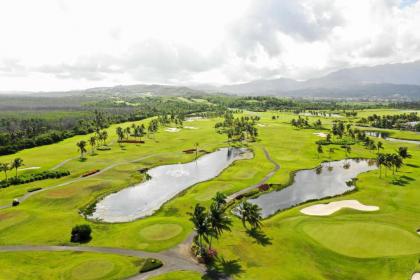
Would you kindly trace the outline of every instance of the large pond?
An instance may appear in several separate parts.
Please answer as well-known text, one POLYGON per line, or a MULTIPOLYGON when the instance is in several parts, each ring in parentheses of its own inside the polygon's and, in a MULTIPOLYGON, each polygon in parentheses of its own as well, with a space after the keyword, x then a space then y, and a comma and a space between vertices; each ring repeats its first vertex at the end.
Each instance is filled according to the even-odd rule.
POLYGON ((340 195, 356 188, 350 183, 360 173, 372 170, 377 169, 375 162, 371 160, 342 160, 322 164, 315 169, 298 171, 295 175, 293 183, 289 186, 279 191, 275 191, 264 194, 256 198, 247 200, 250 202, 258 205, 262 210, 262 216, 265 218, 277 212, 311 200, 320 199, 340 195))
POLYGON ((240 159, 251 158, 253 153, 245 149, 231 148, 223 148, 211 153, 207 154, 194 161, 182 164, 165 165, 150 169, 147 173, 152 177, 149 180, 109 195, 97 203, 95 211, 87 218, 96 219, 106 222, 125 222, 130 221, 153 214, 157 210, 167 201, 192 185, 214 178, 235 161, 240 159))
POLYGON ((385 132, 375 131, 365 131, 365 134, 369 136, 372 136, 382 138, 389 141, 396 142, 407 143, 416 144, 420 144, 420 141, 416 140, 411 140, 401 139, 389 137, 389 133, 385 132))

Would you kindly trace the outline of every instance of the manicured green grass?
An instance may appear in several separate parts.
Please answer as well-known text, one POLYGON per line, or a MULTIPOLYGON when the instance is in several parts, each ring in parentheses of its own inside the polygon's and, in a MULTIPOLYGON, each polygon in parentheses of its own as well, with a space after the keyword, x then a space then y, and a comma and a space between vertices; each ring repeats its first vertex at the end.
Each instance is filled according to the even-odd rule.
MULTIPOLYGON (((227 145, 225 136, 214 133, 215 119, 195 121, 185 124, 199 128, 195 130, 184 129, 177 133, 159 132, 155 140, 147 139, 144 145, 125 145, 124 149, 113 143, 111 151, 101 152, 85 161, 71 160, 63 166, 72 172, 71 178, 76 178, 88 170, 104 168, 113 163, 118 165, 99 175, 62 187, 37 194, 13 209, 0 210, 0 245, 11 244, 69 244, 71 226, 82 223, 89 223, 93 230, 93 240, 86 245, 129 248, 153 251, 168 249, 183 241, 193 230, 187 214, 196 203, 208 205, 212 196, 218 191, 230 194, 256 183, 272 170, 273 166, 264 156, 262 148, 266 148, 281 168, 268 182, 285 185, 289 183, 292 171, 316 167, 320 162, 330 160, 327 151, 318 158, 315 142, 321 138, 313 134, 319 130, 293 128, 288 122, 297 115, 290 113, 268 112, 259 114, 264 127, 259 127, 259 140, 248 145, 254 152, 254 159, 237 161, 212 180, 195 185, 164 205, 155 215, 129 223, 109 224, 87 222, 77 211, 99 197, 141 181, 143 177, 137 170, 141 168, 194 160, 194 155, 186 155, 180 151, 193 147, 197 141, 202 148, 210 151, 227 145), (151 155, 154 155, 134 163, 128 161, 151 155), (271 115, 279 115, 280 119, 272 120, 271 115)), ((407 146, 413 156, 395 177, 388 171, 388 176, 380 179, 378 170, 361 174, 357 183, 358 190, 342 197, 325 200, 356 199, 365 204, 380 206, 380 211, 367 213, 350 210, 342 210, 329 217, 313 217, 300 214, 299 209, 319 202, 313 202, 281 212, 263 222, 263 230, 267 237, 258 241, 247 235, 238 219, 232 216, 234 222, 232 232, 228 232, 213 244, 225 261, 223 266, 236 279, 407 279, 415 269, 420 256, 420 247, 415 232, 420 226, 419 182, 420 178, 420 149, 417 145, 393 143, 384 140, 385 152, 393 152, 399 146, 407 146), (400 179, 401 185, 391 184, 394 179, 400 179)), ((12 156, 0 157, 0 162, 18 156, 22 157, 29 166, 51 167, 66 159, 77 156, 76 141, 89 138, 78 136, 53 145, 26 150, 12 156)), ((57 180, 48 180, 0 190, 0 201, 9 201, 29 188, 64 182, 70 178, 64 178, 57 180)), ((350 157, 375 158, 376 154, 359 145, 354 145, 350 157)), ((336 150, 331 160, 344 158, 345 154, 342 148, 335 146, 336 150)), ((326 128, 332 124, 334 118, 320 118, 326 128)), ((109 129, 110 141, 116 141, 115 126, 109 129)), ((320 117, 309 117, 311 123, 320 117)))
POLYGON ((134 275, 138 273, 144 262, 143 260, 133 257, 128 257, 115 255, 84 252, 4 252, 0 254, 0 266, 1 268, 0 279, 9 280, 21 280, 26 279, 30 280, 41 279, 66 279, 83 280, 106 279, 123 279, 134 275))

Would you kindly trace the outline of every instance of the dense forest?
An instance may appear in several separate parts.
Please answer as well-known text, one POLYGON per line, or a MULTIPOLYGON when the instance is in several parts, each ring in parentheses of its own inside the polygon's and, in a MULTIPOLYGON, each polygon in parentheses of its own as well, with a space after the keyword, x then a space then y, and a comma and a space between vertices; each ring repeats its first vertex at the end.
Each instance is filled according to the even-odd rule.
POLYGON ((420 131, 420 117, 415 112, 407 114, 387 115, 381 116, 374 114, 366 118, 362 118, 357 122, 362 125, 368 125, 379 128, 395 129, 406 130, 420 131))

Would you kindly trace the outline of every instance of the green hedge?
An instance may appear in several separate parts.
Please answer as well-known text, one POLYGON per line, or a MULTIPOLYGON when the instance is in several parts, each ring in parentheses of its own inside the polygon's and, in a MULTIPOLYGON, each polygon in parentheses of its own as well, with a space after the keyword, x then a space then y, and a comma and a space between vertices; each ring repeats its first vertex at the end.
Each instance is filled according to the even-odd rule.
POLYGON ((12 177, 6 180, 4 180, 0 181, 0 188, 4 188, 8 187, 12 185, 16 185, 28 183, 41 180, 59 178, 70 175, 70 172, 66 170, 57 170, 53 171, 47 170, 48 171, 44 171, 35 173, 20 175, 17 177, 12 177))

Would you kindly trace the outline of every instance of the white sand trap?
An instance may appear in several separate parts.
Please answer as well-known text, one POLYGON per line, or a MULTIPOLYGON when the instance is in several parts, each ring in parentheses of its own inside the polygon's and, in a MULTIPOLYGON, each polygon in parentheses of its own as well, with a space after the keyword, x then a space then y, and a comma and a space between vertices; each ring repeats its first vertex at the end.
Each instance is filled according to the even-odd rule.
POLYGON ((414 273, 411 279, 412 280, 420 280, 420 273, 414 273))
POLYGON ((266 125, 262 124, 257 124, 257 126, 262 127, 266 127, 266 125))
POLYGON ((177 128, 166 128, 165 131, 170 132, 178 132, 181 130, 177 128))
POLYGON ((184 126, 184 128, 189 129, 193 129, 194 130, 199 129, 197 127, 189 126, 184 126))
POLYGON ((317 133, 313 133, 313 134, 323 138, 326 138, 327 136, 327 134, 325 133, 319 132, 315 132, 317 133))
POLYGON ((36 166, 32 167, 30 167, 18 169, 18 171, 32 170, 36 169, 40 169, 42 167, 36 166))
POLYGON ((376 206, 368 206, 363 204, 356 200, 343 200, 339 201, 332 202, 325 204, 318 204, 301 209, 300 212, 307 215, 318 216, 327 216, 332 214, 344 208, 349 208, 361 211, 376 211, 380 208, 376 206))

